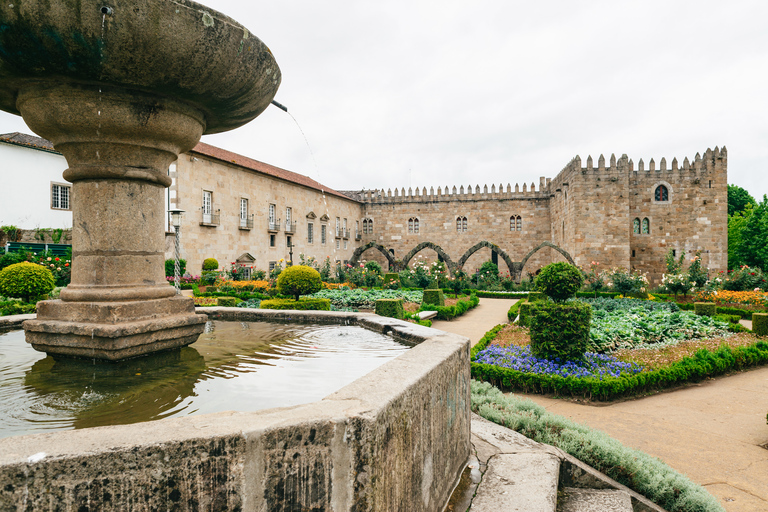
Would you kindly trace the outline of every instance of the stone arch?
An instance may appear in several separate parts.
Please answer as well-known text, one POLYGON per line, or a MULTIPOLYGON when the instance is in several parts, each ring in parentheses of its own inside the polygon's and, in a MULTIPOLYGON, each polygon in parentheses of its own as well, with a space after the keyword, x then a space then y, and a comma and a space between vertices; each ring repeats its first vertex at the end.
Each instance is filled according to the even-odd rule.
POLYGON ((407 267, 411 259, 422 250, 426 248, 434 250, 443 260, 448 268, 449 272, 453 273, 455 265, 449 255, 438 245, 428 241, 420 243, 416 246, 403 257, 402 264, 403 270, 407 267))
POLYGON ((349 262, 352 266, 356 266, 358 264, 360 256, 367 250, 371 248, 377 249, 384 255, 388 262, 389 268, 393 271, 398 271, 399 268, 393 255, 383 246, 373 241, 368 243, 355 249, 349 262))
POLYGON ((568 252, 551 242, 545 241, 540 244, 530 251, 523 259, 518 265, 520 275, 522 271, 530 257, 537 252, 545 247, 549 247, 555 250, 561 254, 572 265, 576 266, 574 261, 568 252))
POLYGON ((481 241, 476 244, 466 251, 464 254, 459 260, 456 265, 457 269, 462 269, 464 265, 467 261, 474 253, 483 248, 488 248, 497 253, 504 260, 507 265, 511 275, 515 275, 516 264, 511 259, 509 255, 497 245, 486 241, 481 241))

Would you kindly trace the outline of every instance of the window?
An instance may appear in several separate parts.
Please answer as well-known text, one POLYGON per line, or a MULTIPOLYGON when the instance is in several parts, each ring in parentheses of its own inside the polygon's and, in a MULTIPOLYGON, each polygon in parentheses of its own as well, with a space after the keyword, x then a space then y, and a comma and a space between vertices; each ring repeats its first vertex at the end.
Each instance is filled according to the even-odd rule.
POLYGON ((650 233, 649 220, 648 218, 644 218, 642 221, 642 234, 648 234, 650 233))
POLYGON ((337 250, 340 249, 340 240, 338 239, 336 239, 336 248, 337 250))
POLYGON ((248 221, 248 199, 245 198, 241 198, 240 205, 240 227, 247 227, 248 221))
POLYGON ((336 217, 336 235, 337 237, 341 236, 341 229, 340 218, 338 217, 336 217))
POLYGON ((461 216, 457 217, 456 222, 457 232, 466 232, 467 230, 468 223, 467 222, 467 218, 464 216, 461 216))
POLYGON ((419 219, 414 217, 408 219, 408 233, 418 234, 419 232, 419 219))
POLYGON ((667 187, 663 185, 660 185, 656 188, 655 193, 655 200, 658 202, 668 201, 669 200, 667 187))
POLYGON ((373 234, 373 220, 371 219, 364 219, 363 222, 363 234, 373 234))
POLYGON ((322 223, 321 228, 321 244, 325 245, 326 244, 327 236, 327 225, 322 223))
POLYGON ((286 207, 286 229, 290 231, 292 224, 292 208, 290 207, 286 207))
POLYGON ((286 239, 286 246, 288 247, 292 247, 292 238, 291 236, 287 236, 286 239))
POLYGON ((275 261, 270 261, 269 264, 269 272, 272 272, 276 266, 277 264, 277 262, 275 261))
POLYGON ((71 187, 66 185, 52 184, 51 187, 51 208, 53 209, 70 210, 70 195, 71 187))
POLYGON ((633 221, 633 233, 636 234, 640 234, 640 220, 639 218, 635 218, 633 221))
POLYGON ((636 257, 636 251, 633 249, 632 248, 631 254, 632 258, 636 257))
POLYGON ((275 247, 276 243, 276 237, 274 234, 270 234, 269 237, 269 246, 271 247, 275 247))
POLYGON ((251 279, 251 274, 252 268, 247 266, 241 266, 242 278, 243 280, 247 281, 251 279))
POLYGON ((307 239, 308 243, 312 244, 313 242, 313 222, 312 224, 311 222, 307 224, 307 239))
POLYGON ((347 219, 343 217, 342 222, 343 235, 346 237, 348 236, 347 233, 347 219))
POLYGON ((348 242, 346 239, 344 242, 344 250, 347 250, 348 248, 348 242))
POLYGON ((275 204, 269 204, 269 211, 268 215, 269 229, 276 229, 276 223, 277 225, 276 216, 276 208, 275 204))
POLYGON ((522 231, 522 219, 520 216, 514 215, 510 217, 510 231, 522 231))
POLYGON ((203 223, 209 224, 212 223, 212 192, 203 190, 202 205, 203 223))

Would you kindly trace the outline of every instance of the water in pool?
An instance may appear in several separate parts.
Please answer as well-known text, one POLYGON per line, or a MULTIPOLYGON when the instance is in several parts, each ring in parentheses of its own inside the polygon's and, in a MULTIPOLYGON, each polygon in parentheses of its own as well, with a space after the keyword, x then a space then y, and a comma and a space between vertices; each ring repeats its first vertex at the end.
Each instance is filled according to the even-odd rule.
POLYGON ((302 404, 317 401, 401 354, 409 348, 390 337, 358 327, 287 324, 260 322, 215 322, 207 323, 205 334, 189 347, 117 363, 98 363, 82 360, 56 360, 32 349, 24 340, 23 330, 0 333, 0 437, 31 434, 49 431, 134 423, 170 417, 229 411, 249 411, 302 404))

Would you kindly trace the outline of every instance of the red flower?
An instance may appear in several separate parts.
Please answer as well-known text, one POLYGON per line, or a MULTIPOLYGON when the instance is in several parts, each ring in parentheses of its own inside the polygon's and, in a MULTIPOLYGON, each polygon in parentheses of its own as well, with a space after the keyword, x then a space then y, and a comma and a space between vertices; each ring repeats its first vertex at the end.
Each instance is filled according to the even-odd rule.
POLYGON ((68 267, 69 265, 69 263, 67 263, 66 262, 65 267, 68 267))

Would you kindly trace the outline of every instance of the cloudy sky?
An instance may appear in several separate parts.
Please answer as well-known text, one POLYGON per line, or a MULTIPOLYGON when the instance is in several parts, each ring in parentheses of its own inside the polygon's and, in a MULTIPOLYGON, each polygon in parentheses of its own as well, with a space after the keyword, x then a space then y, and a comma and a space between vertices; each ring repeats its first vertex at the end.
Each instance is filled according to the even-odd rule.
MULTIPOLYGON (((756 199, 768 192, 768 5, 766 1, 648 0, 633 2, 609 0, 508 1, 390 0, 385 2, 294 0, 279 2, 246 2, 239 0, 208 0, 203 3, 238 20, 270 47, 282 69, 283 81, 275 99, 286 105, 305 133, 310 147, 292 117, 272 106, 250 124, 229 133, 203 137, 204 141, 311 177, 337 190, 537 182, 540 176, 554 177, 573 156, 627 155, 634 160, 685 158, 719 145, 728 147, 729 182, 745 187, 756 199)), ((0 132, 29 131, 17 117, 1 114, 0 132)))

